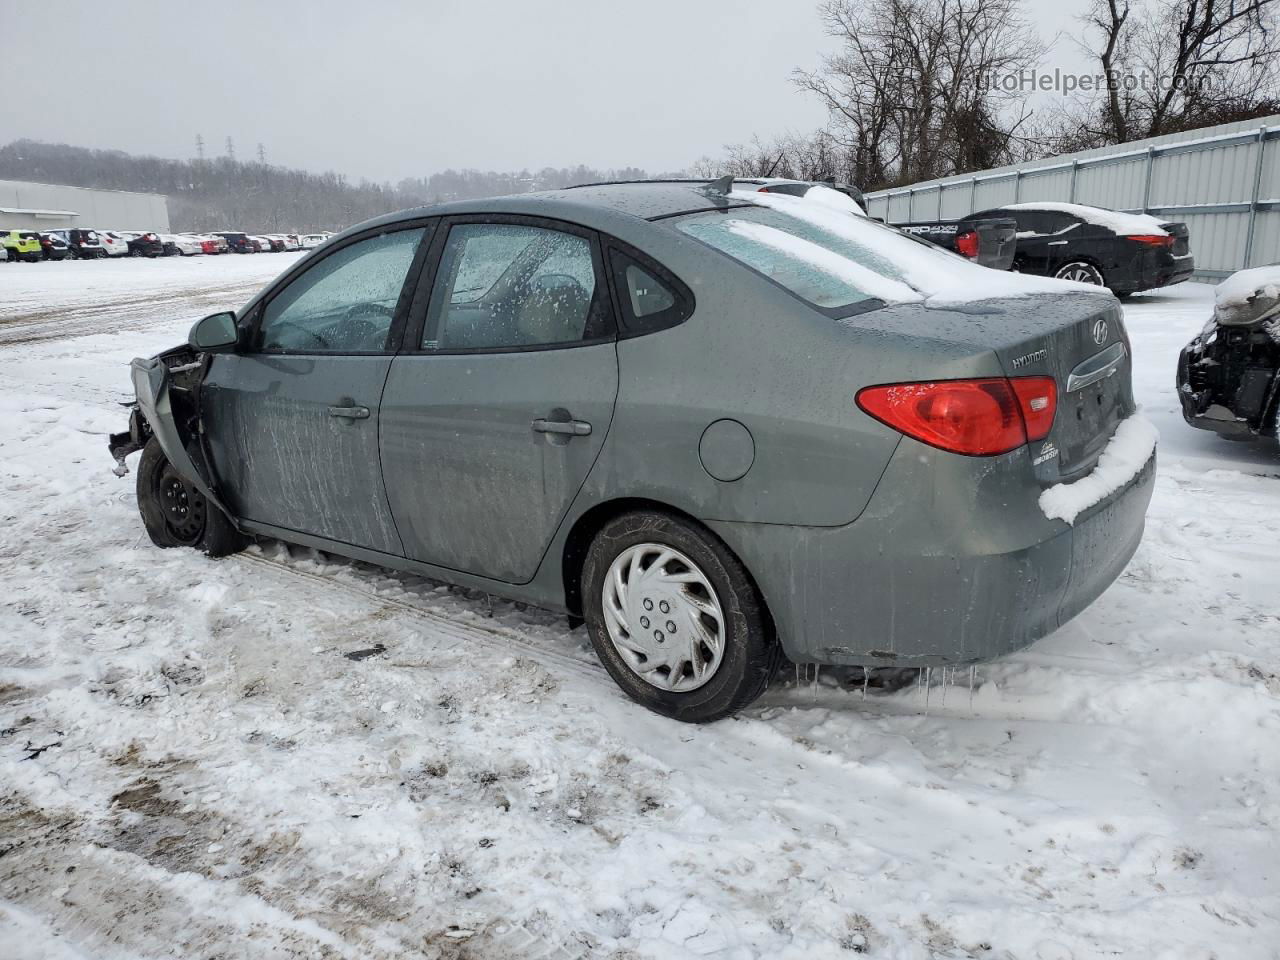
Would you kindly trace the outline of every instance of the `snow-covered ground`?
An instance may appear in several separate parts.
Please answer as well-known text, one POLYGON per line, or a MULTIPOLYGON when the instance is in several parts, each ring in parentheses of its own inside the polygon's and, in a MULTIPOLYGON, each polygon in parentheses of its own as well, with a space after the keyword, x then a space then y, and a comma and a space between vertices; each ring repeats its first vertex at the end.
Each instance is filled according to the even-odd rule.
POLYGON ((262 255, 173 261, 0 265, 0 828, 0 958, 476 957, 961 958, 1016 960, 1275 958, 1280 930, 1280 460, 1271 449, 1222 442, 1181 423, 1173 388, 1176 351, 1208 317, 1212 289, 1189 284, 1127 305, 1141 402, 1162 433, 1159 477, 1144 544, 1120 581, 1066 629, 979 674, 980 683, 860 693, 825 672, 817 685, 787 676, 741 717, 702 728, 671 723, 629 703, 596 664, 583 634, 540 612, 276 544, 221 561, 150 546, 134 509, 132 481, 112 477, 105 435, 123 425, 127 360, 182 340, 192 318, 239 302, 292 258, 262 255))

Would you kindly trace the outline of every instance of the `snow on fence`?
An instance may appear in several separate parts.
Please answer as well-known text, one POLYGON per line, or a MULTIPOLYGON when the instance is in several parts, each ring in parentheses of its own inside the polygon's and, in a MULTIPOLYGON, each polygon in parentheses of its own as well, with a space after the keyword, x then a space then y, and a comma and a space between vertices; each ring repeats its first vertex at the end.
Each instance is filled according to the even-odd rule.
POLYGON ((1219 126, 1061 156, 1053 159, 987 170, 867 194, 869 214, 892 223, 955 218, 1008 203, 1036 201, 1065 201, 1157 216, 1188 223, 1198 278, 1217 280, 1241 268, 1280 262, 1280 114, 1259 120, 1219 126))

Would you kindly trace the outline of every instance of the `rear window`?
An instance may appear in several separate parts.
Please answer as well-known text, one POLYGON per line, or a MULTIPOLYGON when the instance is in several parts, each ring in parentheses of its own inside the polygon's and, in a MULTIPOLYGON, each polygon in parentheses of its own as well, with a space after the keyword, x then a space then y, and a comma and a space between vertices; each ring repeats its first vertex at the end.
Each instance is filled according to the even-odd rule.
POLYGON ((869 244, 825 229, 820 225, 765 207, 740 207, 721 212, 698 213, 674 221, 677 229, 738 261, 826 313, 835 316, 851 314, 888 302, 918 300, 921 295, 905 281, 902 274, 884 254, 869 244))

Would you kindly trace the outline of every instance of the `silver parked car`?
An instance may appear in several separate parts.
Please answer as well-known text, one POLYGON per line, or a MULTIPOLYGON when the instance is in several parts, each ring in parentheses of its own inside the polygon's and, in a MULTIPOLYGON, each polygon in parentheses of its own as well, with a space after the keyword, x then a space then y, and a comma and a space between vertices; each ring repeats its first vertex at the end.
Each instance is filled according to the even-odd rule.
POLYGON ((153 542, 225 555, 264 535, 528 601, 584 618, 600 660, 628 695, 658 712, 690 722, 731 715, 762 692, 782 661, 906 667, 980 662, 1030 643, 1077 614, 1116 578, 1140 542, 1155 460, 1067 522, 1050 518, 1038 503, 1045 489, 1089 475, 1118 425, 1135 411, 1121 310, 1106 291, 989 271, 860 216, 852 240, 828 208, 811 220, 802 199, 730 192, 728 182, 606 185, 429 207, 384 217, 350 229, 286 271, 236 313, 215 314, 195 324, 188 344, 132 365, 137 401, 128 430, 110 438, 117 464, 139 449, 138 506, 153 542), (914 289, 897 256, 925 256, 927 270, 961 270, 985 286, 970 302, 934 302, 914 289))

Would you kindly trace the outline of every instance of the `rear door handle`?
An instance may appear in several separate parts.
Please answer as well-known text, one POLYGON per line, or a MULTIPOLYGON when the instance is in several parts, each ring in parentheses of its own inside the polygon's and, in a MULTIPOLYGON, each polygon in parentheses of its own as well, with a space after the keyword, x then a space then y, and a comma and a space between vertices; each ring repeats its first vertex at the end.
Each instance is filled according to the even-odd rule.
POLYGON ((589 436, 593 429, 590 423, 578 420, 562 421, 555 421, 539 418, 532 422, 532 428, 534 432, 559 434, 573 436, 589 436))
POLYGON ((370 415, 370 411, 368 407, 357 405, 339 405, 328 407, 329 416, 348 419, 367 419, 370 415))

